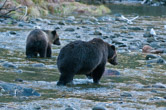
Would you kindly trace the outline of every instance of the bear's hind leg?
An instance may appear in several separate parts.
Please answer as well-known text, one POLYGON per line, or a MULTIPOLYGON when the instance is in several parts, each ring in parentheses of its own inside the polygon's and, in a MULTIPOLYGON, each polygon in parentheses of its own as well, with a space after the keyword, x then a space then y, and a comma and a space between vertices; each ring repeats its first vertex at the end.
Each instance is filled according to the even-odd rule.
POLYGON ((105 69, 105 65, 101 65, 99 66, 92 72, 93 82, 97 84, 99 83, 99 81, 101 78, 103 74, 105 69))
POLYGON ((26 49, 26 57, 29 58, 33 58, 37 57, 37 52, 35 50, 31 49, 26 49))
POLYGON ((41 58, 42 58, 46 57, 46 54, 47 48, 42 48, 44 49, 40 49, 39 52, 41 58))

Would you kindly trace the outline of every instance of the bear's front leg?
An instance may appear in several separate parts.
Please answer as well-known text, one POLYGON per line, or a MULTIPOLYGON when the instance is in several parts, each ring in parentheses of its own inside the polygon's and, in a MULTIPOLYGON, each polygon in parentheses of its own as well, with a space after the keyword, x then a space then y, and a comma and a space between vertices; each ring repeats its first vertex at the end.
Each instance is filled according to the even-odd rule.
POLYGON ((60 77, 58 82, 57 83, 58 86, 62 86, 67 84, 68 83, 72 82, 73 80, 74 74, 71 74, 65 75, 62 73, 60 77))
POLYGON ((49 44, 47 48, 47 53, 46 57, 50 58, 52 53, 51 48, 51 44, 49 44))
POLYGON ((105 65, 101 65, 99 66, 92 72, 93 82, 96 84, 98 84, 100 79, 101 79, 101 78, 103 74, 105 69, 105 65))

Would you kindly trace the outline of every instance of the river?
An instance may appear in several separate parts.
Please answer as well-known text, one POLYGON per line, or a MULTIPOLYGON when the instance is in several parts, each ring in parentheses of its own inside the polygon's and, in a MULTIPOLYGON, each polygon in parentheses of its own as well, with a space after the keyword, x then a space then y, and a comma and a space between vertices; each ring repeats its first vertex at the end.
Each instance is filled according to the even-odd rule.
MULTIPOLYGON (((1 87, 0 102, 0 109, 5 110, 64 110, 68 108, 75 110, 91 110, 96 107, 100 107, 107 110, 138 110, 142 109, 147 110, 166 110, 166 63, 148 63, 145 57, 149 54, 142 53, 142 47, 145 45, 150 45, 155 48, 165 48, 166 44, 166 30, 163 25, 166 25, 166 16, 165 7, 150 7, 115 5, 108 5, 112 10, 111 14, 100 16, 88 16, 80 15, 60 17, 54 16, 49 16, 42 19, 33 19, 27 22, 12 20, 14 19, 6 19, 0 18, 0 80, 4 82, 11 83, 24 87, 32 88, 42 95, 40 96, 33 96, 29 97, 19 96, 12 96, 8 93, 4 95, 1 87), (62 87, 55 86, 60 75, 56 65, 56 60, 61 48, 70 42, 76 40, 83 40, 87 41, 96 37, 101 38, 105 41, 115 45, 118 52, 118 60, 119 64, 115 66, 108 64, 106 66, 106 70, 115 70, 121 73, 113 75, 111 74, 103 75, 99 85, 92 84, 92 80, 86 78, 84 75, 76 76, 74 78, 73 84, 62 87), (52 29, 56 28, 61 41, 61 46, 52 45, 53 57, 49 59, 43 58, 25 59, 25 46, 26 38, 30 31, 37 26, 39 26, 43 29, 52 29), (133 24, 127 24, 127 22, 119 20, 118 17, 119 13, 130 19, 138 15, 140 17, 133 21, 133 24), (153 27, 157 34, 154 39, 151 37, 143 37, 148 27, 153 27), (5 63, 14 65, 10 67, 5 67, 4 64, 5 63)), ((157 56, 166 60, 166 53, 162 53, 157 56)))

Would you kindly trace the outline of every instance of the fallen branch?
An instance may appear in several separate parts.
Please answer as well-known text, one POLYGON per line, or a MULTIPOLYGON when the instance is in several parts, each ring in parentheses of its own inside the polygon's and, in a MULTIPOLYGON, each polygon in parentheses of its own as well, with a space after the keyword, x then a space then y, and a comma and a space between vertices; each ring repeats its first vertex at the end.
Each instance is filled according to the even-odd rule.
POLYGON ((5 4, 7 3, 7 0, 6 0, 0 8, 0 17, 10 17, 9 14, 14 11, 16 11, 21 8, 25 8, 25 12, 23 16, 22 15, 21 20, 23 20, 27 14, 27 10, 28 10, 27 6, 20 6, 12 8, 5 8, 5 4), (7 11, 3 13, 2 10, 3 10, 7 11))

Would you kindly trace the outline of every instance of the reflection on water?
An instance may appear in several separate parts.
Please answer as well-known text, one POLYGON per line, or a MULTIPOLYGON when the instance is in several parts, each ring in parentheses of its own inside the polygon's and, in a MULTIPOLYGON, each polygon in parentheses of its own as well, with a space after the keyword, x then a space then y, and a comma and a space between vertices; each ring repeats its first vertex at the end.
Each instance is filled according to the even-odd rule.
POLYGON ((114 4, 107 4, 109 5, 105 5, 108 6, 111 10, 112 14, 120 13, 123 14, 137 14, 143 16, 159 16, 166 15, 166 7, 162 6, 158 6, 154 7, 154 6, 138 5, 130 5, 114 4))

